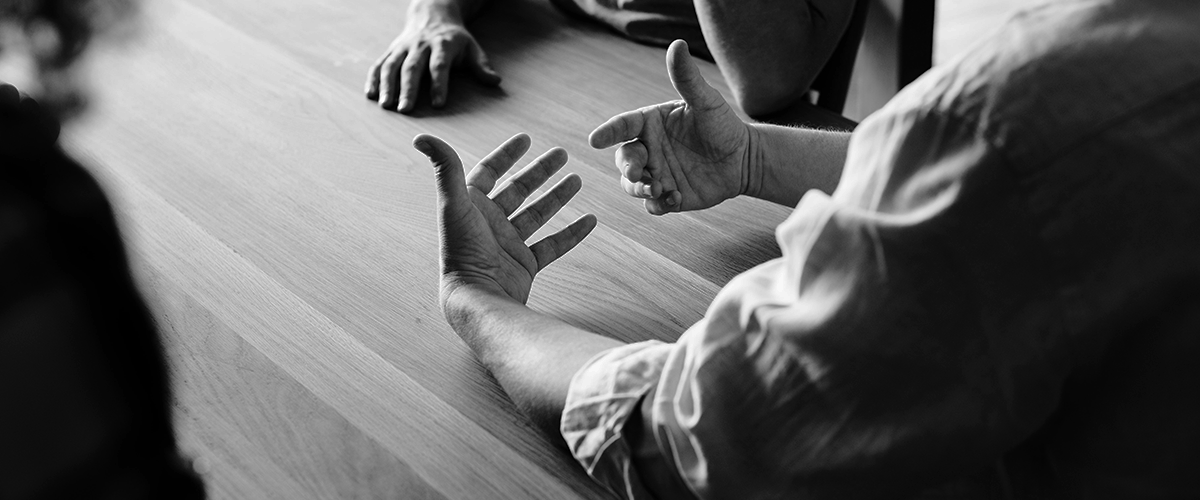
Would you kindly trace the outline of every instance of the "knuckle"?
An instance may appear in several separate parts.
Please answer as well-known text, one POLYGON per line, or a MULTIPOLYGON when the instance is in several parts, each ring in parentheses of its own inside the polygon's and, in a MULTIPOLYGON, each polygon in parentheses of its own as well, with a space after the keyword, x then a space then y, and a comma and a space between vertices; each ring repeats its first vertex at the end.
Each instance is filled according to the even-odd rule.
POLYGON ((532 190, 532 185, 529 179, 523 176, 513 179, 513 187, 515 192, 523 199, 527 197, 532 190))
POLYGON ((546 220, 546 212, 544 211, 544 207, 535 204, 529 207, 527 211, 529 215, 531 220, 535 223, 536 226, 541 226, 546 220))

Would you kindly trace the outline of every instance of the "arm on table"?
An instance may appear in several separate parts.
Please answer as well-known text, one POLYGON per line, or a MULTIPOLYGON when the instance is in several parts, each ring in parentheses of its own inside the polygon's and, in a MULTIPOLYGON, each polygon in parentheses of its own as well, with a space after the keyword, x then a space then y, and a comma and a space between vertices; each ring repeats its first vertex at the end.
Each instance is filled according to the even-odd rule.
POLYGON ((535 275, 584 239, 596 225, 595 217, 587 214, 556 233, 528 246, 526 241, 581 189, 581 180, 576 174, 568 175, 523 210, 516 211, 533 191, 567 163, 567 153, 559 148, 551 149, 497 187, 497 181, 529 148, 530 138, 520 133, 495 150, 464 177, 461 161, 451 147, 436 137, 421 135, 414 140, 414 146, 432 160, 437 178, 441 243, 441 305, 451 327, 461 336, 513 400, 541 428, 555 437, 572 375, 593 355, 622 343, 574 327, 528 308, 525 304, 535 275))
POLYGON ((810 0, 695 0, 696 10, 708 47, 723 73, 738 103, 747 114, 754 116, 769 114, 788 106, 804 95, 833 52, 849 24, 854 5, 853 1, 833 0, 818 1, 810 0))
POLYGON ((475 16, 487 0, 414 0, 410 5, 402 33, 393 40, 388 48, 369 70, 365 91, 368 99, 378 100, 380 107, 406 112, 414 110, 422 76, 429 71, 431 84, 431 102, 434 107, 442 107, 445 103, 451 66, 464 66, 483 84, 498 85, 501 77, 492 69, 485 53, 464 25, 475 16))
POLYGON ((458 286, 448 293, 443 305, 448 322, 472 349, 517 406, 544 432, 560 441, 559 424, 571 378, 588 360, 602 351, 623 345, 621 342, 580 329, 535 311, 506 295, 481 286, 458 286))

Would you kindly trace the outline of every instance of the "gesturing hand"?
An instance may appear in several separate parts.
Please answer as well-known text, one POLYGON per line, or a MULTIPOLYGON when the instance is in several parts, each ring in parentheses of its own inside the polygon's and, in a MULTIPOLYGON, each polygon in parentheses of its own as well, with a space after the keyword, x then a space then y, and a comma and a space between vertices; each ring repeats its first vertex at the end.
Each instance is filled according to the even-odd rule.
POLYGON ((442 107, 446 101, 450 71, 454 66, 465 66, 482 84, 497 85, 502 79, 491 67, 483 50, 461 21, 447 12, 429 12, 413 9, 403 31, 391 44, 388 49, 370 68, 365 91, 369 99, 378 100, 381 107, 407 113, 415 108, 422 77, 429 70, 431 85, 431 102, 434 107, 442 107))
POLYGON ((503 293, 522 303, 527 301, 534 276, 552 262, 572 249, 589 234, 596 224, 596 217, 588 213, 565 228, 529 246, 524 243, 581 189, 581 178, 574 174, 568 175, 547 192, 518 213, 512 214, 531 194, 567 162, 567 154, 562 148, 553 148, 494 189, 496 182, 530 148, 530 138, 524 134, 514 136, 481 161, 464 177, 462 162, 452 147, 436 137, 422 133, 413 140, 414 147, 430 158, 435 168, 439 205, 439 225, 441 240, 441 297, 443 304, 455 288, 461 286, 482 286, 489 290, 503 293))
POLYGON ((616 164, 622 175, 621 183, 627 194, 644 199, 647 211, 656 216, 675 211, 704 209, 716 205, 745 191, 749 177, 749 129, 718 92, 706 83, 688 54, 687 43, 677 39, 667 50, 667 67, 672 84, 682 99, 629 111, 613 117, 593 131, 589 138, 590 146, 600 149, 620 144, 615 154, 616 164))

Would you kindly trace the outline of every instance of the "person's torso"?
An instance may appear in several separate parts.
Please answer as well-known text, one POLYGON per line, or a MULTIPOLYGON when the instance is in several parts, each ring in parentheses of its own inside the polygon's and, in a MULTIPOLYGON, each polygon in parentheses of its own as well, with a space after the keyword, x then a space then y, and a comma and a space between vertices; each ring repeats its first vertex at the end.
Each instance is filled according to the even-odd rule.
POLYGON ((1200 280, 1200 3, 1179 1, 1060 1, 1021 14, 963 58, 944 65, 906 89, 882 113, 913 112, 956 117, 977 139, 991 144, 1024 187, 1028 215, 1059 269, 1054 278, 1062 311, 1071 371, 1056 415, 1027 443, 1009 453, 1002 470, 1016 499, 1058 495, 1087 498, 1182 498, 1200 495, 1200 377, 1200 280))

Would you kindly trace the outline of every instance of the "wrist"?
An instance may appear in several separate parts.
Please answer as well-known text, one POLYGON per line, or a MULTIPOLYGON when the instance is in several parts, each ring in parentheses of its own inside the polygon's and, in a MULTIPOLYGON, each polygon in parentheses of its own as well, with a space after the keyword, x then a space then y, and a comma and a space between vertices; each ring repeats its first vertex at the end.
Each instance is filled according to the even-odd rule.
POLYGON ((747 140, 742 162, 742 182, 739 194, 757 198, 762 198, 764 176, 763 171, 765 167, 763 160, 763 133, 757 125, 752 123, 746 123, 747 140))
POLYGON ((449 305, 451 296, 456 292, 463 291, 469 292, 468 295, 493 295, 512 300, 507 292, 497 282, 490 278, 468 273, 452 272, 447 272, 442 274, 440 281, 440 299, 444 309, 449 305))
POLYGON ((458 3, 453 0, 418 0, 409 5, 409 19, 417 20, 423 25, 448 24, 465 25, 463 13, 458 3))
POLYGON ((440 286, 439 301, 444 317, 453 330, 470 343, 471 338, 481 322, 486 322, 490 312, 499 306, 503 307, 511 303, 521 305, 511 297, 497 284, 470 277, 459 276, 451 273, 442 276, 440 286))

